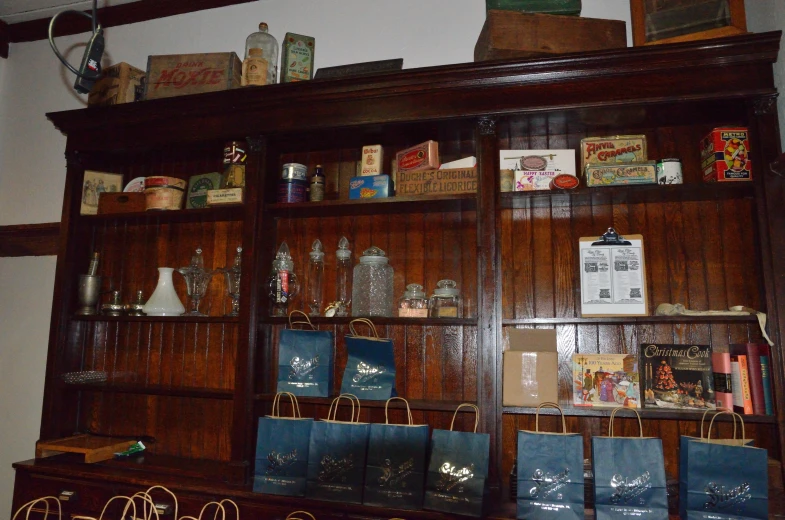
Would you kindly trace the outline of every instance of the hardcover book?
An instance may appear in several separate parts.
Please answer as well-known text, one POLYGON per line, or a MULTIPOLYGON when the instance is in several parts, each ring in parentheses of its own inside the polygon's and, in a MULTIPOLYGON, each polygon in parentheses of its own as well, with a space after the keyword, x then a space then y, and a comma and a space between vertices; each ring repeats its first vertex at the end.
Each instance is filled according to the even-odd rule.
POLYGON ((603 407, 613 408, 623 406, 634 408, 640 408, 640 386, 636 360, 635 356, 627 354, 573 354, 573 405, 578 406, 603 407))
POLYGON ((644 407, 676 409, 716 409, 716 397, 714 389, 711 346, 707 345, 643 344, 640 350, 640 366, 643 372, 644 398, 644 407))

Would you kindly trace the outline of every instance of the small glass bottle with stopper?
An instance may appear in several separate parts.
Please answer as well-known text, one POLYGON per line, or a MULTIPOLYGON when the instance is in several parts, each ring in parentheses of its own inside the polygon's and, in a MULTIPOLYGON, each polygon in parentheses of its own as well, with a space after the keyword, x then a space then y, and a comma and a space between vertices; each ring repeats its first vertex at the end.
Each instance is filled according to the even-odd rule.
POLYGON ((331 317, 334 316, 348 316, 351 308, 352 300, 353 267, 351 263, 351 256, 352 252, 349 248, 349 241, 344 237, 340 238, 336 252, 336 301, 332 302, 325 310, 325 316, 331 317))
POLYGON ((324 255, 321 242, 317 238, 312 245, 312 250, 309 254, 310 258, 308 270, 308 299, 309 315, 314 316, 320 316, 323 300, 324 255))
POLYGON ((399 301, 398 312, 398 317, 424 318, 428 318, 428 306, 429 302, 426 294, 420 284, 410 284, 406 286, 406 290, 399 301))
POLYGON ((457 318, 461 317, 461 300, 459 290, 455 281, 446 279, 437 282, 437 287, 430 299, 429 310, 430 317, 441 318, 457 318))
POLYGON ((246 40, 245 59, 243 60, 241 86, 254 85, 264 85, 277 83, 278 43, 276 39, 268 33, 268 26, 264 22, 259 24, 259 31, 251 34, 246 40))
POLYGON ((294 264, 287 243, 284 241, 281 245, 272 264, 272 270, 267 282, 268 294, 271 301, 271 306, 270 310, 271 316, 287 316, 289 304, 299 291, 299 286, 297 278, 294 272, 294 264))

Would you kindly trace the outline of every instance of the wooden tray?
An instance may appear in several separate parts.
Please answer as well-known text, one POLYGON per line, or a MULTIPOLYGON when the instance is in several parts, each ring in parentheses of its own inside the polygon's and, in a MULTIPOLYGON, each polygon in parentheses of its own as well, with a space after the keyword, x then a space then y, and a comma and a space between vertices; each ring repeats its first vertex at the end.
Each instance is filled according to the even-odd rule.
POLYGON ((83 434, 70 437, 48 441, 38 441, 36 444, 36 458, 44 458, 64 453, 79 453, 84 454, 84 463, 93 463, 111 459, 115 453, 124 451, 137 442, 133 440, 123 440, 116 438, 95 437, 88 434, 83 434))

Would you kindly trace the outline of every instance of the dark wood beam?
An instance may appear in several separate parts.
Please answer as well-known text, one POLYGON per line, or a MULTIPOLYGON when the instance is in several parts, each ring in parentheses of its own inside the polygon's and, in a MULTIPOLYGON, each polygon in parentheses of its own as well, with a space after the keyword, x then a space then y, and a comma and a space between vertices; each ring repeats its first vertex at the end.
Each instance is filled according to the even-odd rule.
POLYGON ((4 22, 0 19, 0 58, 8 58, 9 52, 9 43, 10 39, 9 26, 4 22))
POLYGON ((60 228, 60 222, 52 222, 52 223, 0 226, 0 257, 41 256, 58 255, 60 228))
MULTIPOLYGON (((107 6, 98 10, 98 19, 103 28, 135 23, 208 9, 224 7, 232 5, 251 2, 257 0, 140 0, 135 2, 113 6, 107 6)), ((9 24, 10 36, 10 42, 24 42, 48 39, 48 28, 51 17, 9 24)), ((73 14, 61 16, 58 20, 54 36, 62 36, 82 33, 91 31, 91 21, 84 17, 73 14)))

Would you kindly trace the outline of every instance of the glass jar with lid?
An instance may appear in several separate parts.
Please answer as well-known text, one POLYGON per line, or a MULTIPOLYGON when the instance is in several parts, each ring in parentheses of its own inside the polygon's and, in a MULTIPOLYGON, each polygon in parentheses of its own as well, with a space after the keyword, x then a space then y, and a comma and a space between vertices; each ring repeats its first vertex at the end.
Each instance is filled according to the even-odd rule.
POLYGON ((428 318, 428 299, 422 285, 416 284, 410 284, 406 286, 406 290, 399 301, 398 312, 398 317, 424 318, 428 318))
POLYGON ((459 290, 455 281, 446 279, 438 282, 433 294, 430 299, 429 308, 429 316, 437 318, 461 318, 461 299, 459 290))
POLYGON ((389 264, 385 252, 379 248, 375 246, 365 250, 360 258, 360 263, 355 266, 353 274, 352 305, 351 316, 370 316, 393 317, 393 282, 394 270, 389 264))

